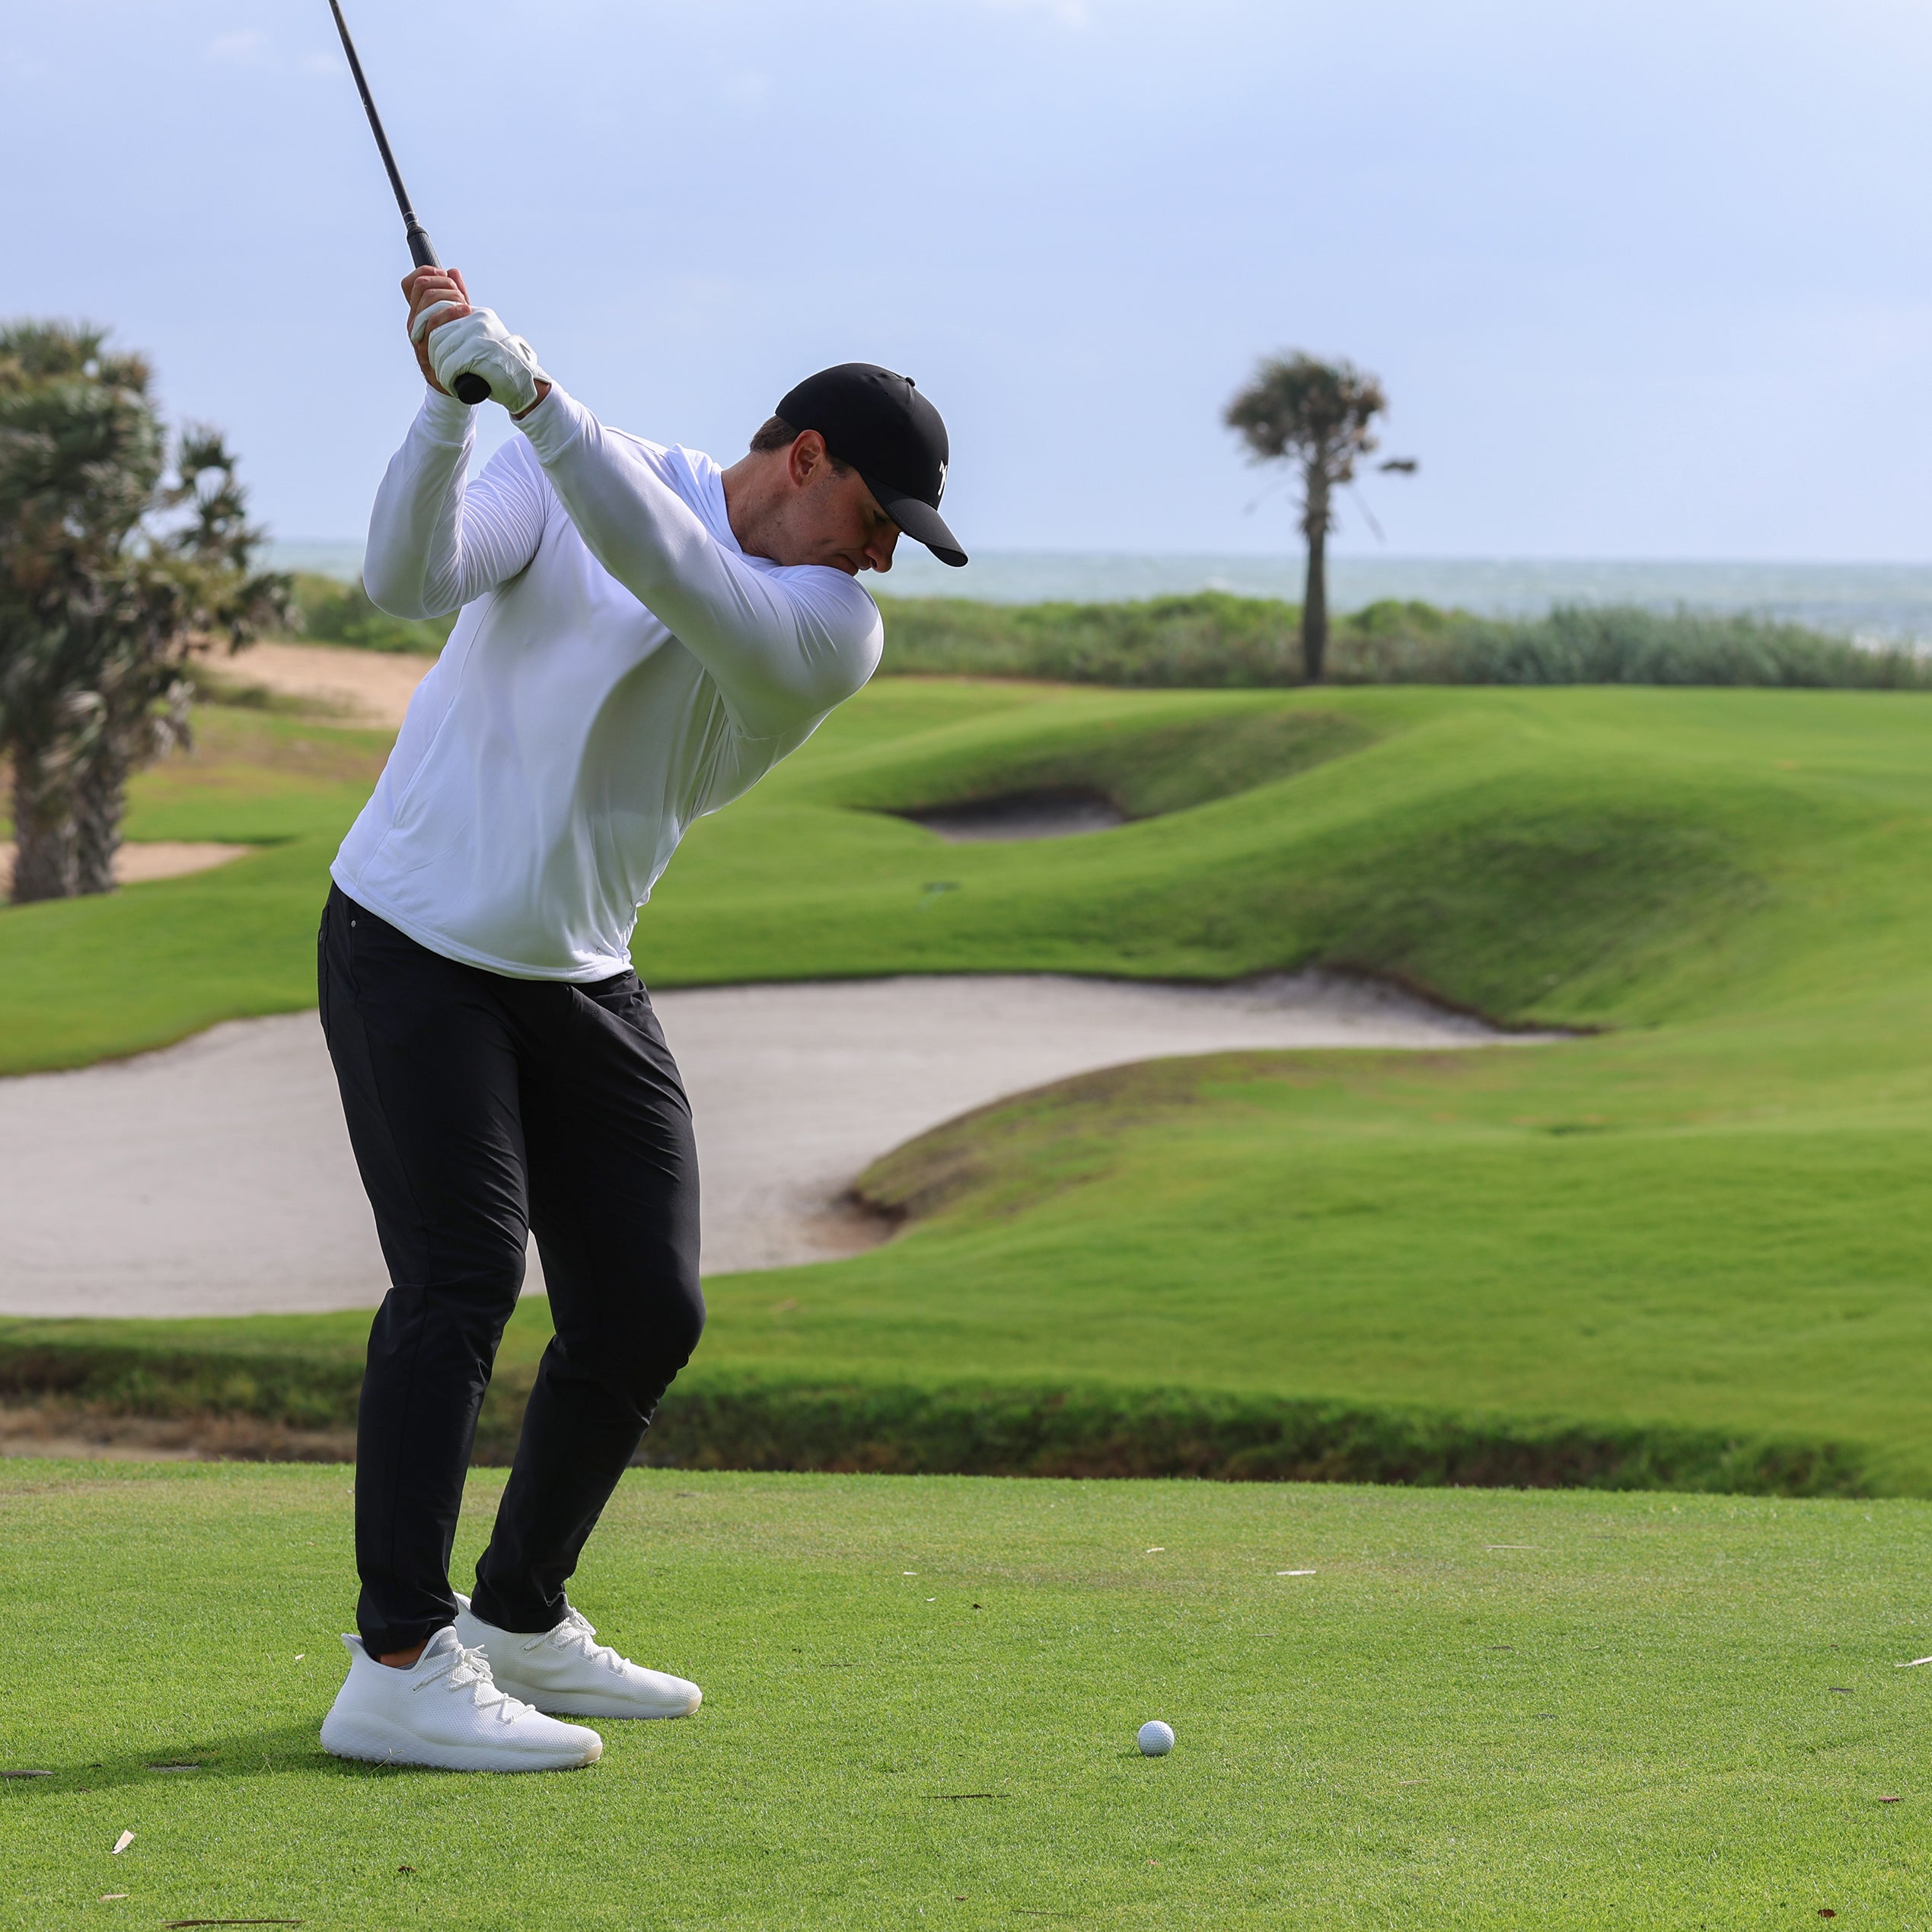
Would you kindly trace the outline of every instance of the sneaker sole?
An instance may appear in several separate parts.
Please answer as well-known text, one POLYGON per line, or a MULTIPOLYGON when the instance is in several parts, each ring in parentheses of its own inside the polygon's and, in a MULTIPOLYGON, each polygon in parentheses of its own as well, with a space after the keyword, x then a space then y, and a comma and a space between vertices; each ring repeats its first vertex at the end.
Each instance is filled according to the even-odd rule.
POLYGON ((384 1720, 366 1717, 337 1719, 333 1713, 322 1726, 320 1740, 325 1752, 346 1760, 462 1771, 511 1773, 572 1770, 585 1768, 601 1759, 603 1741, 593 1735, 585 1746, 574 1753, 493 1751, 482 1748, 439 1745, 426 1741, 384 1720))
POLYGON ((687 1704, 675 1708, 649 1709, 612 1699, 588 1698, 570 1701, 556 1700, 540 1690, 512 1685, 499 1678, 497 1685, 547 1715, 625 1721, 677 1719, 694 1714, 703 1702, 701 1691, 687 1704))

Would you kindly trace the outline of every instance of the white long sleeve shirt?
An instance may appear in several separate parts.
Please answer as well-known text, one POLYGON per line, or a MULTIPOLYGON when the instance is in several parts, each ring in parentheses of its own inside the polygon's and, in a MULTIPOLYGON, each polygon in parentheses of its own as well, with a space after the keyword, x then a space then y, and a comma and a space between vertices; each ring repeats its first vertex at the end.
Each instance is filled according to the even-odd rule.
POLYGON ((514 977, 589 982, 624 970, 637 914, 689 824, 744 792, 870 677, 882 647, 878 608, 853 578, 828 566, 786 567, 742 552, 729 525, 719 466, 703 454, 650 444, 609 429, 555 387, 473 481, 467 480, 473 411, 432 391, 384 478, 374 506, 364 572, 368 594, 385 611, 414 618, 462 611, 446 648, 414 695, 387 767, 331 867, 343 892, 435 952, 514 977))

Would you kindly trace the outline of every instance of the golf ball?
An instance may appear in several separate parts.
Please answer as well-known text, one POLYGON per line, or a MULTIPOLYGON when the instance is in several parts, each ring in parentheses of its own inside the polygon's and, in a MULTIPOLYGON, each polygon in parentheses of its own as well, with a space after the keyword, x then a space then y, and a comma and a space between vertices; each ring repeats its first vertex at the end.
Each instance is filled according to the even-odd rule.
POLYGON ((1162 1720, 1154 1720, 1143 1724, 1137 1734, 1138 1745, 1142 1753, 1150 1757, 1165 1755, 1172 1750, 1175 1742, 1175 1733, 1171 1726, 1162 1720))

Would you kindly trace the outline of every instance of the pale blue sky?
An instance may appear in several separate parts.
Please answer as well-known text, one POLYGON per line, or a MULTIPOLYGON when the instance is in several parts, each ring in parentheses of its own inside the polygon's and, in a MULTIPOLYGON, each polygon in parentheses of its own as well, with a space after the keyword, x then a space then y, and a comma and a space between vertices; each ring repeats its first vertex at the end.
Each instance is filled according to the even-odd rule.
MULTIPOLYGON (((1259 352, 1287 346, 1351 355, 1386 381, 1388 451, 1422 457, 1421 475, 1370 486, 1391 551, 1408 554, 1922 559, 1932 555, 1931 8, 1910 0, 1395 0, 1309 6, 1292 0, 349 0, 358 38, 419 210, 441 247, 572 391, 612 422, 730 457, 790 381, 829 360, 873 359, 909 371, 947 413, 955 451, 947 511, 969 547, 1235 551, 1289 547, 1283 499, 1242 515, 1260 486, 1217 418, 1259 352)), ((320 0, 48 0, 10 11, 0 48, 0 163, 8 183, 0 314, 86 315, 154 355, 169 406, 231 431, 263 513, 285 538, 355 536, 416 384, 396 329, 401 231, 320 0)), ((1351 512, 1344 544, 1374 547, 1351 512)))

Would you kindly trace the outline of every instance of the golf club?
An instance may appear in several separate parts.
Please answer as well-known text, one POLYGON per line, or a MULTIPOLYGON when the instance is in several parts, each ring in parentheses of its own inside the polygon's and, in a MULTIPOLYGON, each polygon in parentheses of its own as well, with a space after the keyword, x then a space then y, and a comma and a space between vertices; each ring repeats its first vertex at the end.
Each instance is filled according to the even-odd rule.
MULTIPOLYGON (((391 151, 338 0, 329 0, 349 66, 405 224, 406 237, 413 262, 419 267, 442 266, 429 236, 415 214, 391 151)), ((473 406, 488 400, 490 393, 487 384, 478 375, 466 373, 456 378, 454 392, 464 403, 473 406)))

